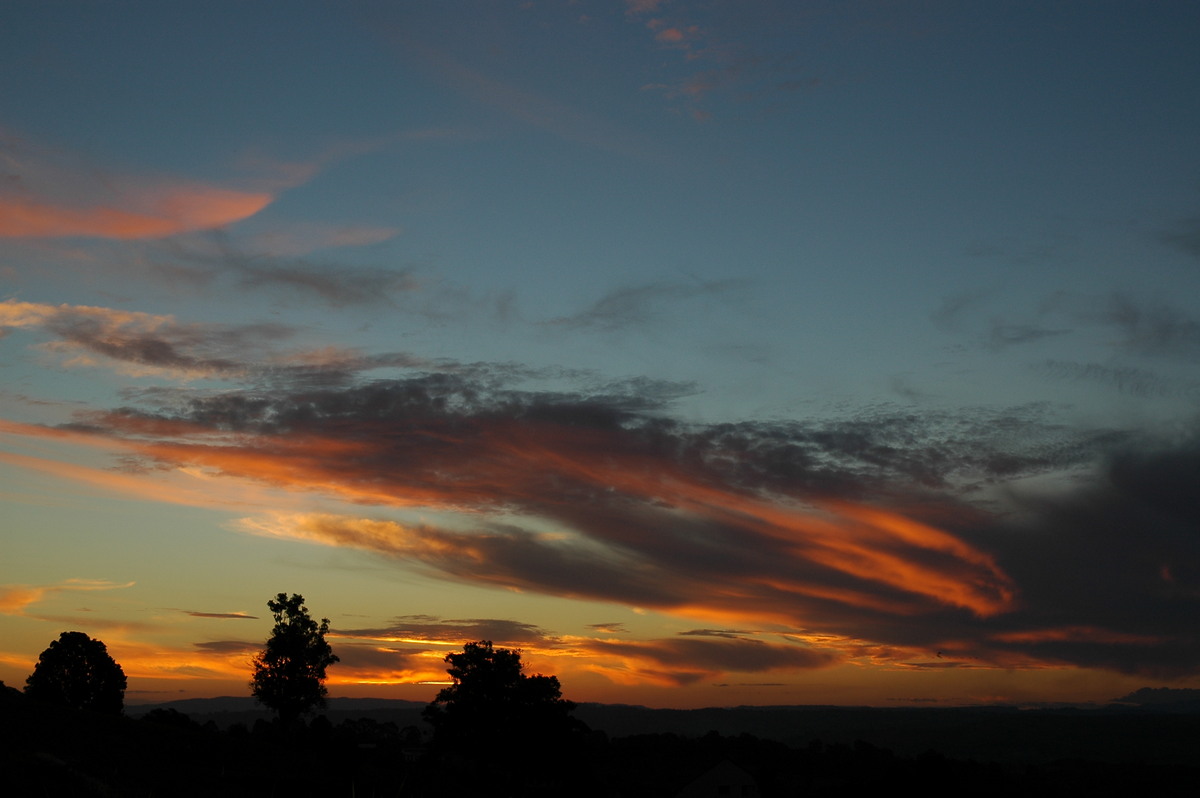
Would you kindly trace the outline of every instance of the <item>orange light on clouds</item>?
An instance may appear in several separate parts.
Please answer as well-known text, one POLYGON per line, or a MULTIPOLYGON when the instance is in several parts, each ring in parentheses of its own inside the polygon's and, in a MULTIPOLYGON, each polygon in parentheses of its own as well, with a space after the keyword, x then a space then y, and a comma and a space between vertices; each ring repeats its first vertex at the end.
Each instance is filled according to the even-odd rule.
POLYGON ((185 232, 221 227, 247 218, 259 212, 274 200, 271 194, 244 192, 207 186, 192 185, 152 191, 129 198, 129 208, 105 206, 76 207, 40 202, 21 197, 0 197, 0 238, 48 238, 80 236, 119 239, 160 238, 185 232))
POLYGON ((104 580, 73 578, 57 584, 32 586, 28 585, 0 585, 0 614, 21 615, 26 608, 38 603, 52 594, 71 591, 101 591, 128 588, 133 586, 135 582, 117 583, 104 580))
POLYGON ((1092 626, 1069 626, 1063 627, 996 633, 990 638, 1001 642, 1034 644, 1063 642, 1072 643, 1096 643, 1118 645, 1155 645, 1165 643, 1167 639, 1160 636, 1147 635, 1115 631, 1092 626))

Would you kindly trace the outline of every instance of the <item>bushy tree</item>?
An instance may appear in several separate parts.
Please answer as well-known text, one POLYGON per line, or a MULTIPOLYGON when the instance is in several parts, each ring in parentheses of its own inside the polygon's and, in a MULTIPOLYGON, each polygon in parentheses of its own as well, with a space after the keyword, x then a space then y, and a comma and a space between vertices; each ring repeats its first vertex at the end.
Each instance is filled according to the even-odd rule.
POLYGON ((258 701, 274 711, 285 725, 290 725, 302 715, 323 704, 327 691, 324 685, 327 667, 340 661, 324 638, 329 629, 329 620, 324 618, 318 623, 311 618, 302 595, 280 593, 266 604, 273 614, 275 625, 263 651, 253 659, 254 672, 251 684, 252 694, 258 701))
POLYGON ((524 674, 519 651, 494 647, 492 642, 486 640, 465 645, 462 652, 449 654, 445 658, 453 684, 441 690, 423 714, 433 727, 435 743, 470 754, 491 753, 500 755, 517 747, 562 739, 579 725, 569 716, 575 705, 562 698, 558 677, 524 674))
POLYGON ((43 651, 33 672, 26 680, 25 692, 31 697, 44 702, 109 714, 122 714, 127 680, 122 668, 108 653, 104 643, 78 631, 64 632, 43 651))

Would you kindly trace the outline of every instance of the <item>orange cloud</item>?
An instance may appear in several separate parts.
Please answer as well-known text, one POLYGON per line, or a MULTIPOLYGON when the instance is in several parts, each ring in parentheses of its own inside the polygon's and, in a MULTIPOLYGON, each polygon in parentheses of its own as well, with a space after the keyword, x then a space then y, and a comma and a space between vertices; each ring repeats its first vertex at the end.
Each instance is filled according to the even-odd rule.
POLYGON ((0 238, 39 238, 81 236, 120 239, 160 238, 185 232, 221 227, 244 219, 259 212, 274 200, 271 194, 244 192, 201 185, 183 185, 147 191, 125 199, 124 205, 95 205, 79 207, 43 202, 23 197, 0 197, 0 238))
POLYGON ((160 644, 148 644, 116 638, 106 641, 106 646, 130 679, 165 679, 170 680, 223 679, 228 678, 243 681, 251 671, 251 652, 246 650, 228 652, 204 650, 196 647, 173 647, 160 644))
POLYGON ((1164 637, 1115 631, 1092 626, 1069 626, 1063 627, 1027 630, 997 633, 991 638, 1001 642, 1031 644, 1052 643, 1096 643, 1112 645, 1154 645, 1166 642, 1164 637))
POLYGON ((21 614, 25 607, 35 604, 43 598, 47 589, 42 587, 14 586, 0 587, 0 614, 11 615, 21 614))
POLYGON ((67 591, 90 591, 120 589, 132 587, 135 583, 115 583, 105 580, 83 579, 69 579, 59 584, 40 586, 16 585, 0 586, 0 614, 11 615, 23 615, 26 608, 42 601, 49 594, 67 591))

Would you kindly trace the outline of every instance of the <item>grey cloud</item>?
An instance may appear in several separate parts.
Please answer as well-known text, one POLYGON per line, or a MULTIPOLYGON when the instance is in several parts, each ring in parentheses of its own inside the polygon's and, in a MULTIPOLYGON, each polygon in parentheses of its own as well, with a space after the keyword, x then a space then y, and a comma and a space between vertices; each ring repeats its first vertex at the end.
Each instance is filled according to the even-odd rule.
POLYGON ((1188 381, 1162 376, 1146 370, 1132 367, 1116 367, 1093 363, 1082 363, 1054 360, 1046 360, 1031 366, 1035 371, 1057 379, 1091 382, 1109 386, 1120 392, 1140 396, 1188 396, 1200 394, 1200 381, 1188 381))
POLYGON ((1196 258, 1200 258, 1200 216, 1194 216, 1180 220, 1168 230, 1163 231, 1160 235, 1162 241, 1196 258))
POLYGON ((985 300, 988 292, 978 291, 962 292, 944 298, 930 314, 931 320, 940 328, 952 331, 958 331, 962 324, 964 317, 973 313, 985 300))
POLYGON ((334 630, 336 637, 390 639, 403 639, 451 642, 491 640, 499 644, 511 644, 530 643, 546 644, 553 641, 552 637, 538 626, 511 620, 499 619, 442 619, 425 615, 408 615, 396 617, 390 625, 382 627, 334 630))
POLYGON ((1151 355, 1183 356, 1193 360, 1200 355, 1200 321, 1178 309, 1162 303, 1149 303, 1124 294, 1114 294, 1109 300, 1107 308, 1100 312, 1099 319, 1121 331, 1124 336, 1123 346, 1134 352, 1151 355))
POLYGON ((996 348, 1029 343, 1048 338, 1069 334, 1072 330, 1062 329, 1050 329, 1027 324, 1013 324, 994 322, 987 336, 988 343, 992 348, 996 348))
POLYGON ((241 287, 250 289, 267 288, 290 290, 302 296, 316 297, 335 307, 389 303, 402 294, 415 290, 418 286, 412 270, 363 267, 332 263, 317 263, 304 259, 251 254, 237 248, 223 231, 212 231, 193 239, 174 239, 158 243, 157 248, 163 255, 152 259, 153 268, 174 280, 182 278, 193 284, 204 284, 229 276, 241 287))
POLYGON ((300 262, 291 262, 262 264, 250 262, 238 265, 239 283, 246 288, 287 288, 316 295, 335 307, 386 302, 389 296, 413 290, 419 285, 409 270, 370 269, 339 266, 321 266, 300 262))
POLYGON ((215 619, 234 619, 243 620, 248 619, 257 621, 258 617, 239 612, 237 613, 220 613, 180 610, 182 612, 193 617, 197 617, 215 619))
POLYGON ((334 651, 339 658, 338 667, 353 670, 359 669, 371 671, 395 671, 425 668, 422 649, 381 648, 374 645, 360 645, 343 641, 335 641, 334 651))
POLYGON ((193 646, 207 653, 218 654, 255 654, 262 650, 262 644, 248 641, 228 640, 221 641, 193 642, 193 646))
POLYGON ((735 630, 703 629, 694 629, 678 633, 683 636, 716 637, 730 639, 741 639, 746 635, 751 634, 750 632, 735 630))
POLYGON ((791 644, 774 644, 752 639, 691 639, 671 638, 642 642, 595 641, 588 646, 594 651, 628 657, 650 659, 664 668, 678 669, 682 672, 699 670, 709 674, 727 672, 757 672, 784 669, 811 669, 825 667, 835 663, 838 659, 828 652, 791 644))
POLYGON ((719 295, 744 286, 744 280, 727 279, 722 281, 687 283, 654 283, 620 288, 603 296, 590 307, 573 315, 556 318, 543 323, 549 325, 577 329, 597 329, 608 332, 643 326, 657 319, 662 314, 664 303, 681 301, 708 295, 719 295))
POLYGON ((160 325, 151 330, 109 323, 107 319, 71 309, 61 309, 46 325, 47 329, 65 341, 91 352, 118 361, 166 369, 222 375, 238 375, 244 371, 244 364, 236 358, 220 353, 241 354, 254 342, 281 339, 291 334, 284 326, 260 324, 225 328, 194 325, 160 325))
POLYGON ((990 634, 1002 647, 1042 659, 1089 665, 1149 676, 1167 677, 1195 673, 1200 666, 1200 638, 1191 621, 1200 605, 1200 491, 1200 435, 1194 430, 1188 438, 1174 445, 1127 445, 1113 452, 1091 479, 1079 483, 1074 489, 1048 495, 1015 497, 1013 515, 995 520, 987 534, 1008 574, 1020 585, 1022 606, 1015 612, 992 621, 990 634))

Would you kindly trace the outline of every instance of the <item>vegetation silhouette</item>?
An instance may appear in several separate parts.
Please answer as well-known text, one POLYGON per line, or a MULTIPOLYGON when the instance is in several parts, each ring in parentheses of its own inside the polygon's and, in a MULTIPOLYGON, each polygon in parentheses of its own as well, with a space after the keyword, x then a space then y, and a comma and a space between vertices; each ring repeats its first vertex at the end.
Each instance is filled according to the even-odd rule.
POLYGON ((448 654, 445 658, 453 684, 441 690, 422 715, 433 728, 433 747, 440 756, 478 771, 475 775, 490 778, 529 795, 535 784, 549 793, 573 770, 576 776, 587 726, 570 716, 576 704, 562 698, 558 677, 524 674, 519 650, 496 648, 490 640, 468 643, 461 652, 448 654))
POLYGON ((254 674, 250 683, 252 695, 262 704, 275 712, 281 725, 289 728, 302 716, 323 704, 327 691, 324 684, 327 668, 340 660, 325 639, 329 629, 329 620, 323 617, 319 624, 310 617, 302 595, 280 593, 266 603, 274 617, 275 625, 263 651, 253 659, 254 674))
POLYGON ((435 743, 471 751, 489 749, 506 740, 546 736, 555 737, 575 728, 569 715, 576 705, 562 698, 558 677, 524 674, 519 651, 494 647, 492 641, 466 643, 462 652, 448 654, 445 658, 453 684, 441 690, 422 715, 433 726, 435 743))
POLYGON ((467 794, 641 798, 645 796, 747 795, 765 798, 939 791, 984 796, 1061 796, 1192 795, 1199 780, 1200 713, 1110 707, 1104 710, 894 709, 796 707, 665 710, 563 702, 556 677, 524 675, 519 653, 482 641, 446 658, 454 683, 423 711, 439 719, 435 745, 423 745, 428 728, 411 726, 422 704, 395 700, 389 710, 348 698, 331 704, 327 714, 289 727, 265 720, 266 708, 255 711, 259 722, 217 725, 208 714, 228 715, 229 699, 190 700, 113 715, 45 703, 0 684, 0 795, 79 798, 165 795, 261 798, 266 795, 403 795, 452 798, 467 794), (729 730, 749 724, 764 729, 764 735, 729 730), (591 732, 571 714, 583 715, 599 731, 591 732), (375 718, 345 717, 347 712, 379 713, 375 718), (518 708, 531 703, 546 713, 518 708))
POLYGON ((25 692, 32 698, 45 703, 108 714, 122 714, 127 680, 122 668, 108 653, 104 643, 79 631, 63 631, 41 654, 32 674, 26 680, 25 692))

